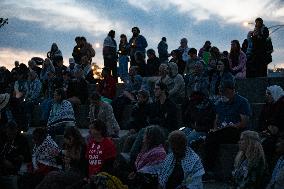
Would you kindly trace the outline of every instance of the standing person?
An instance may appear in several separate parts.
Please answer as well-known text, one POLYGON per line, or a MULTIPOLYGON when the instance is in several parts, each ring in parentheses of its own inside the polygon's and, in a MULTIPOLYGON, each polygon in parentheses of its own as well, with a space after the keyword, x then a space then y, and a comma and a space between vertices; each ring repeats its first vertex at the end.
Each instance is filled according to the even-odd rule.
POLYGON ((142 35, 140 35, 140 29, 137 27, 133 27, 132 30, 133 35, 129 42, 130 46, 130 55, 131 63, 130 61, 131 66, 136 66, 137 64, 135 58, 135 56, 136 52, 140 51, 144 56, 145 58, 146 47, 147 49, 148 44, 144 36, 142 35))
POLYGON ((188 46, 188 40, 186 38, 182 38, 180 42, 180 47, 176 50, 178 50, 178 59, 177 63, 178 65, 178 73, 183 74, 184 72, 185 66, 187 62, 189 59, 189 57, 188 52, 190 48, 188 46))
POLYGON ((233 176, 235 183, 236 188, 241 189, 261 189, 265 187, 263 184, 264 176, 266 165, 264 153, 260 140, 258 133, 254 131, 245 131, 241 133, 239 144, 239 151, 235 159, 235 163, 234 167, 233 176))
POLYGON ((116 150, 115 146, 113 142, 110 138, 107 137, 107 128, 103 121, 99 120, 95 120, 90 124, 89 128, 90 134, 87 138, 87 145, 86 158, 88 159, 89 171, 89 177, 90 177, 97 174, 98 173, 103 171, 107 172, 111 172, 113 169, 113 165, 116 155, 116 150))
POLYGON ((174 131, 170 133, 168 138, 169 144, 172 150, 172 152, 167 155, 159 175, 159 182, 162 189, 175 189, 182 188, 180 189, 186 188, 201 189, 203 188, 202 177, 205 172, 201 160, 197 154, 187 145, 188 143, 185 134, 181 131, 174 131))
POLYGON ((252 59, 251 66, 255 66, 255 73, 252 77, 266 77, 267 75, 267 65, 272 61, 271 54, 273 52, 267 52, 267 47, 266 49, 267 41, 269 36, 269 32, 268 28, 264 25, 263 20, 262 18, 257 18, 255 21, 255 26, 254 30, 251 34, 252 41, 253 45, 252 54, 252 59))
POLYGON ((169 54, 168 51, 168 46, 166 37, 162 37, 161 41, 159 43, 157 49, 158 47, 158 51, 160 62, 163 63, 167 63, 168 61, 169 54))
POLYGON ((82 47, 81 43, 81 39, 78 35, 75 39, 76 44, 73 49, 72 55, 76 64, 80 64, 81 58, 81 45, 82 47))
POLYGON ((107 37, 104 40, 103 46, 103 50, 104 66, 109 68, 111 70, 112 74, 117 84, 118 81, 117 70, 117 44, 114 38, 115 38, 115 32, 114 30, 110 30, 107 37))
POLYGON ((59 49, 56 43, 53 43, 51 47, 51 49, 47 54, 47 58, 48 58, 52 61, 54 66, 58 65, 57 64, 57 60, 58 62, 57 58, 60 57, 62 57, 63 56, 61 51, 59 49))
POLYGON ((239 79, 243 79, 246 78, 246 62, 247 60, 246 55, 241 49, 240 44, 238 40, 233 40, 231 43, 231 48, 229 56, 229 61, 232 72, 235 77, 239 79))
POLYGON ((127 38, 125 34, 121 34, 120 38, 119 51, 118 50, 119 56, 119 74, 120 78, 123 82, 127 82, 126 81, 128 74, 128 67, 129 57, 128 59, 129 51, 129 44, 127 40, 127 38))
POLYGON ((81 37, 80 39, 81 43, 81 47, 80 51, 81 55, 81 62, 82 64, 82 59, 84 56, 88 56, 87 57, 90 64, 92 62, 92 58, 95 57, 96 52, 95 51, 90 43, 88 43, 85 37, 81 37))

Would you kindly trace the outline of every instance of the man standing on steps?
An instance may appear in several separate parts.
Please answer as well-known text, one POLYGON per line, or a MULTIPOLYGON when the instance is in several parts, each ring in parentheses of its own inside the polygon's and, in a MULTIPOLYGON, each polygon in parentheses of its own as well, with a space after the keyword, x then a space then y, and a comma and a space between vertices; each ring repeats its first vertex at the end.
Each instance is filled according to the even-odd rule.
POLYGON ((169 54, 168 51, 168 46, 166 37, 162 37, 162 39, 159 43, 158 46, 158 50, 159 58, 161 63, 167 63, 168 61, 169 54))
POLYGON ((111 70, 112 75, 116 82, 116 83, 118 82, 117 69, 117 44, 114 38, 115 38, 115 32, 114 30, 110 30, 107 37, 105 38, 103 46, 103 50, 104 66, 105 67, 111 70))
POLYGON ((130 64, 131 66, 135 66, 137 65, 135 59, 135 53, 138 52, 138 51, 143 53, 145 58, 146 49, 148 45, 148 44, 144 36, 140 35, 140 29, 137 27, 133 27, 132 30, 133 35, 129 42, 130 46, 130 57, 131 61, 130 64))

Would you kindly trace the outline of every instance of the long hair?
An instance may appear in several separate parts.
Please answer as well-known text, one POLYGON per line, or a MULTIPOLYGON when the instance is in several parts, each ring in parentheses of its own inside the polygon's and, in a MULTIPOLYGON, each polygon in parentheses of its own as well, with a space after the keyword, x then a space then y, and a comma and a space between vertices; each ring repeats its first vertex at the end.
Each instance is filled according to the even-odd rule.
POLYGON ((233 67, 238 65, 240 52, 241 50, 240 44, 238 40, 234 40, 230 42, 236 45, 236 48, 235 49, 231 48, 230 51, 229 57, 232 61, 233 67))
POLYGON ((82 147, 86 146, 85 145, 85 142, 83 137, 82 136, 80 132, 77 128, 73 127, 67 127, 64 134, 64 138, 70 139, 72 138, 73 140, 71 145, 66 146, 66 151, 67 151, 69 156, 73 159, 77 159, 77 160, 81 158, 81 153, 82 147))
POLYGON ((264 153, 260 140, 260 138, 257 132, 253 131, 245 131, 241 133, 241 139, 242 137, 244 141, 246 146, 246 149, 243 151, 240 150, 237 155, 235 159, 235 167, 238 167, 244 159, 247 159, 248 161, 248 166, 249 168, 255 165, 256 164, 262 162, 264 166, 265 164, 265 157, 264 153))
POLYGON ((142 150, 145 151, 149 151, 149 150, 162 144, 164 144, 165 139, 164 135, 159 126, 155 125, 151 125, 153 126, 148 126, 145 130, 145 137, 146 139, 143 144, 142 150))

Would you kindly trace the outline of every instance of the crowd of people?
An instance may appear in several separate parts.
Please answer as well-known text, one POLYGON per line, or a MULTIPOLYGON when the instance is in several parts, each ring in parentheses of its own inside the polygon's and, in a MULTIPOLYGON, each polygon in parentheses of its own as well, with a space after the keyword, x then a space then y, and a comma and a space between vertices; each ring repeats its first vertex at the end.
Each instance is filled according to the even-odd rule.
POLYGON ((230 52, 221 52, 207 40, 199 52, 194 48, 189 48, 187 38, 181 39, 179 48, 168 53, 167 40, 164 36, 158 46, 158 57, 153 49, 146 50, 148 44, 146 38, 141 35, 138 27, 131 28, 133 35, 128 42, 126 35, 121 33, 119 46, 115 40, 115 31, 111 29, 104 41, 103 48, 104 67, 100 81, 94 79, 91 64, 95 51, 85 37, 75 37, 76 43, 68 67, 64 66, 62 54, 56 43, 53 43, 46 59, 32 58, 26 65, 17 61, 11 72, 1 67, 0 110, 0 187, 27 189, 95 188, 122 189, 126 188, 203 189, 203 183, 215 177, 214 168, 218 167, 216 161, 220 144, 239 144, 239 151, 235 159, 231 184, 233 188, 244 189, 281 189, 284 185, 284 131, 282 125, 284 121, 284 91, 279 85, 273 85, 266 88, 266 102, 261 111, 257 130, 253 131, 249 130, 249 124, 252 113, 250 104, 246 98, 237 93, 235 80, 250 77, 266 77, 267 64, 271 62, 272 49, 268 31, 261 18, 256 18, 255 30, 249 33, 241 48, 238 40, 232 40, 230 52), (81 104, 89 105, 89 129, 88 136, 83 137, 78 127, 79 108, 81 104), (21 132, 29 129, 33 123, 35 106, 40 106, 40 126, 34 129, 32 135, 32 152, 26 137, 21 132), (124 109, 128 105, 132 105, 131 115, 124 124, 124 109), (116 86, 119 76, 124 83, 124 89, 116 95, 116 86), (58 135, 65 137, 63 146, 56 143, 58 135), (96 89, 89 94, 89 84, 97 84, 96 89), (125 136, 120 136, 120 129, 129 130, 125 136), (205 155, 199 157, 198 153, 202 146, 205 155), (178 107, 181 107, 181 120, 178 119, 178 107), (28 169, 23 173, 22 169, 24 162, 28 169))

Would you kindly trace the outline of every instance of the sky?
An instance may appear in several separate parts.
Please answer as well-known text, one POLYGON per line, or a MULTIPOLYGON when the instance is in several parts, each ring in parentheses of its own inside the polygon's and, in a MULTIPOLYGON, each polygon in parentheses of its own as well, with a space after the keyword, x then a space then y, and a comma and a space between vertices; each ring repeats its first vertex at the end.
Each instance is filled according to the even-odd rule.
MULTIPOLYGON (((197 49, 201 48, 206 40, 210 40, 213 46, 217 46, 221 51, 230 50, 230 41, 236 39, 241 43, 246 38, 248 31, 253 30, 253 25, 244 26, 243 22, 254 22, 255 18, 262 17, 266 26, 271 26, 280 24, 284 24, 284 0, 47 0, 0 0, 0 17, 9 19, 9 23, 0 28, 0 66, 5 66, 10 69, 13 67, 15 59, 26 64, 32 57, 40 57, 45 58, 53 42, 57 43, 63 54, 64 58, 64 62, 68 65, 68 58, 72 57, 72 51, 75 44, 74 38, 77 36, 85 36, 95 49, 96 55, 93 61, 103 66, 102 51, 103 40, 111 29, 116 30, 116 39, 119 43, 119 37, 123 32, 130 40, 131 34, 131 28, 135 26, 139 27, 143 36, 148 40, 148 47, 157 50, 157 45, 163 36, 167 37, 169 48, 169 52, 177 48, 181 38, 186 37, 189 41, 188 45, 197 49)), ((284 67, 284 27, 271 35, 274 48, 273 61, 270 66, 284 67)))

